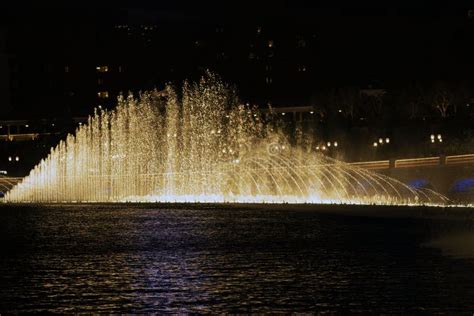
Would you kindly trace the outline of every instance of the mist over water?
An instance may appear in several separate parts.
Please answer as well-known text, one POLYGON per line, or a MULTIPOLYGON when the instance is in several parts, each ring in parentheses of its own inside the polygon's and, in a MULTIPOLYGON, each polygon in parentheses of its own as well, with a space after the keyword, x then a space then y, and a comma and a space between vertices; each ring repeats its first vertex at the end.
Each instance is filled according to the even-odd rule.
POLYGON ((142 93, 139 97, 119 97, 116 109, 109 111, 99 109, 88 119, 88 123, 78 128, 75 135, 70 135, 51 150, 50 155, 39 163, 24 180, 7 194, 6 200, 13 202, 124 202, 131 201, 154 202, 245 202, 268 203, 345 203, 368 204, 444 204, 446 198, 429 189, 414 189, 394 179, 332 159, 315 151, 316 141, 312 135, 289 135, 283 131, 282 123, 271 111, 266 115, 254 107, 240 104, 234 92, 212 74, 208 74, 196 83, 185 82, 180 92, 169 85, 164 93, 155 91, 142 93))

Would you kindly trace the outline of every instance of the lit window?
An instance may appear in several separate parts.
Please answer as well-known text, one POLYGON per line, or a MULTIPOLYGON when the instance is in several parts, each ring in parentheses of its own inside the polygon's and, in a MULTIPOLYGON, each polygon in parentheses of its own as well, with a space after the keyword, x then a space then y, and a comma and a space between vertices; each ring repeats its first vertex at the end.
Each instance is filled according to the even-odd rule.
POLYGON ((108 98, 109 96, 109 95, 108 91, 101 91, 97 93, 97 94, 99 98, 108 98))
POLYGON ((104 73, 109 71, 108 66, 97 66, 96 68, 97 72, 104 73))

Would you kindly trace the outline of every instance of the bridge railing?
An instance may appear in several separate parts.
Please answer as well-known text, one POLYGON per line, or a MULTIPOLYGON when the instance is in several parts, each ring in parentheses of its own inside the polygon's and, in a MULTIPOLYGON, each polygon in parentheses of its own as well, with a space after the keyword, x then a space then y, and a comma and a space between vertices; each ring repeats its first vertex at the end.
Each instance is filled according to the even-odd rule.
POLYGON ((349 164, 367 169, 379 170, 393 168, 402 168, 425 167, 430 167, 442 165, 455 165, 470 164, 474 164, 474 154, 465 154, 461 155, 441 156, 430 157, 416 158, 389 160, 369 161, 365 162, 353 162, 349 164))

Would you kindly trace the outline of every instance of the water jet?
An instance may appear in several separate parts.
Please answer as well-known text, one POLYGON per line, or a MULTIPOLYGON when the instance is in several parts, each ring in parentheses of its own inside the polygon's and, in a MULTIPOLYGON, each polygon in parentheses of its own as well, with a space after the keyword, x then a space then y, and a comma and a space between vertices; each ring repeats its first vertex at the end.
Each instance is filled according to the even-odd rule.
POLYGON ((314 150, 311 145, 292 142, 278 126, 251 106, 240 104, 230 89, 213 74, 208 74, 196 83, 185 83, 180 93, 168 85, 165 94, 154 91, 142 93, 139 97, 119 97, 117 107, 113 110, 97 109, 82 126, 60 143, 18 184, 4 198, 10 202, 162 202, 269 203, 402 204, 443 204, 448 201, 445 197, 429 189, 415 189, 389 177, 327 157, 314 150))

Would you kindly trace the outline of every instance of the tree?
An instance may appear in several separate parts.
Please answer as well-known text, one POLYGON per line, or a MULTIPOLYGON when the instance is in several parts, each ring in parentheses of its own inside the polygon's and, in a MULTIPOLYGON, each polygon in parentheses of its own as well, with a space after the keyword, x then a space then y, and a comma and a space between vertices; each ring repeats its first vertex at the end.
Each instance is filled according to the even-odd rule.
POLYGON ((316 112, 322 117, 328 116, 332 114, 341 114, 343 117, 352 119, 355 115, 356 110, 360 99, 359 95, 358 90, 350 87, 344 87, 342 88, 332 88, 324 91, 320 91, 314 94, 312 98, 312 102, 314 106, 316 112))
POLYGON ((424 99, 425 91, 422 85, 416 82, 415 83, 407 87, 400 90, 398 94, 397 105, 401 110, 403 116, 407 117, 410 119, 415 119, 425 112, 426 108, 426 104, 424 99))
POLYGON ((384 103, 384 97, 387 92, 383 89, 374 89, 370 88, 368 89, 364 89, 360 91, 361 98, 362 102, 366 105, 368 113, 372 114, 372 117, 377 118, 381 116, 382 114, 384 103))
POLYGON ((443 119, 448 116, 448 112, 450 108, 454 106, 454 96, 451 89, 446 82, 436 82, 433 88, 431 99, 431 106, 438 111, 440 115, 443 119))
POLYGON ((458 108, 458 104, 465 104, 467 101, 468 103, 469 95, 467 87, 464 83, 455 83, 443 81, 437 81, 435 83, 430 91, 428 91, 426 98, 427 103, 431 105, 432 108, 436 110, 443 119, 447 117, 451 114, 456 115, 458 108))
POLYGON ((345 88, 338 89, 335 96, 335 99, 338 109, 345 118, 352 119, 354 118, 356 109, 358 105, 359 101, 359 95, 358 90, 350 87, 343 87, 345 88))

